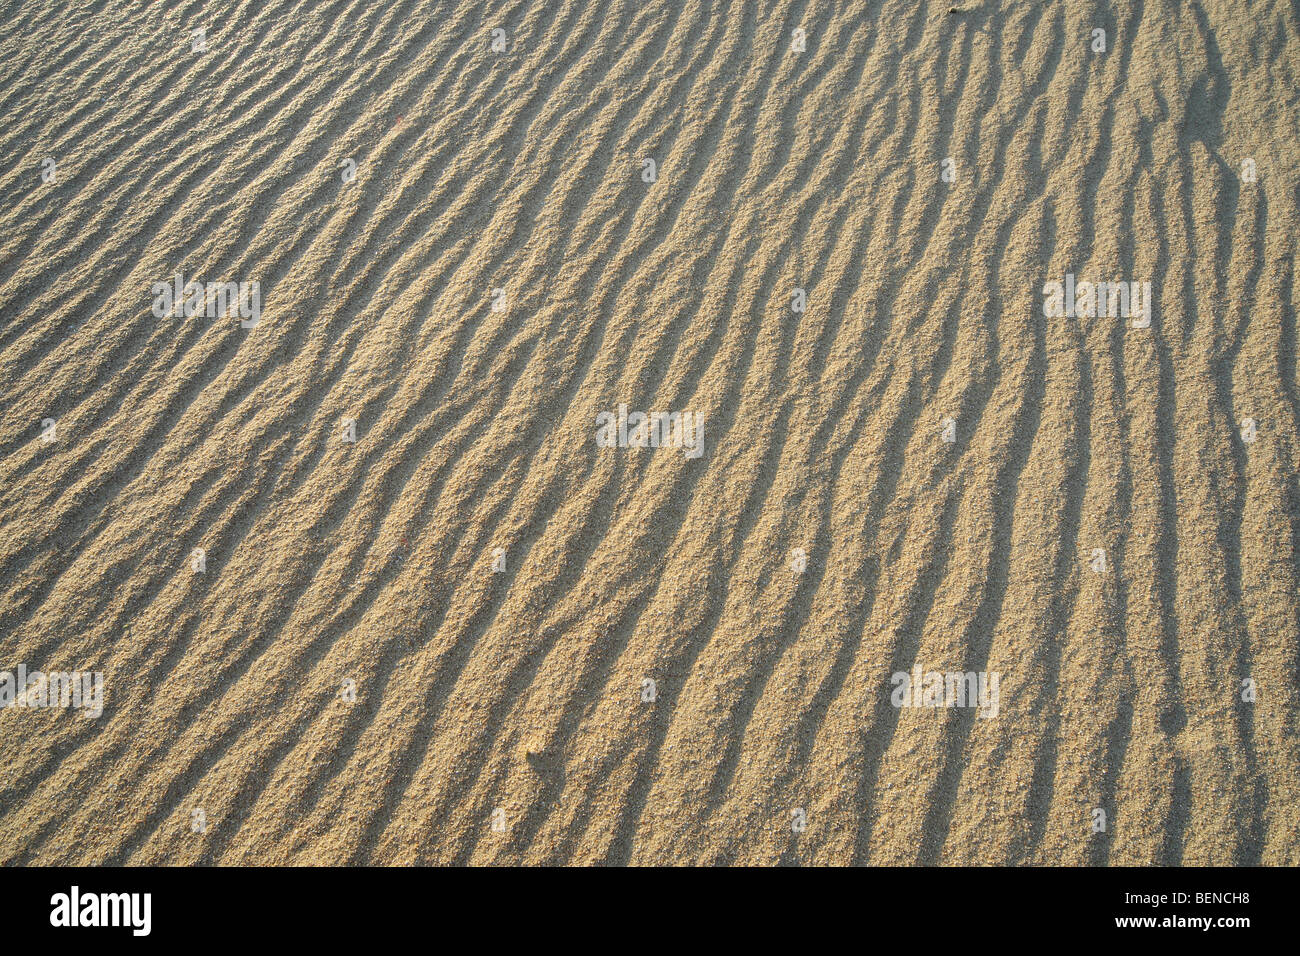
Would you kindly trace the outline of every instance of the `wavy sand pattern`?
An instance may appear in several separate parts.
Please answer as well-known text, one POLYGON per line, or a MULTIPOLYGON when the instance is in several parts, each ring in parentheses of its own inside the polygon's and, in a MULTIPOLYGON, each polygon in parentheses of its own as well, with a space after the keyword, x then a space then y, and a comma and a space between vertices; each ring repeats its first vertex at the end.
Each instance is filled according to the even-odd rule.
POLYGON ((1300 508, 1295 266, 1300 198, 1300 3, 1290 0, 949 1, 877 0, 518 0, 495 3, 343 0, 8 0, 0 25, 0 667, 104 673, 102 717, 22 705, 0 709, 0 863, 454 863, 1293 864, 1299 863, 1300 508), (703 413, 705 453, 597 446, 595 415, 618 406, 703 413), (1117 317, 1045 316, 1043 286, 1067 275, 1151 282, 1151 328, 1117 317), (891 674, 913 670, 999 673, 1000 712, 893 706, 891 674), (262 320, 152 315, 153 283, 187 279, 260 283, 262 320))

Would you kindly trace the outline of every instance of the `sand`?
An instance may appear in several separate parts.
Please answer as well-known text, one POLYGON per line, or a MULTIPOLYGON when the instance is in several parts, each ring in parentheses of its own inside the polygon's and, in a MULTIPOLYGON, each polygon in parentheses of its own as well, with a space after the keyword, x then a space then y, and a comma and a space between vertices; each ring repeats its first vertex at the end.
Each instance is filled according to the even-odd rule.
POLYGON ((0 669, 102 675, 102 708, 43 706, 40 685, 0 710, 0 864, 1292 864, 1300 863, 1300 595, 1295 263, 1300 197, 1300 4, 1219 0, 570 2, 12 0, 0 18, 0 669), (1147 316, 1087 315, 1084 281, 1150 285, 1147 316), (175 278, 235 284, 224 314, 172 314, 175 278), (899 692, 933 673, 983 679, 989 700, 899 692), (656 421, 654 448, 634 412, 691 414, 656 421))

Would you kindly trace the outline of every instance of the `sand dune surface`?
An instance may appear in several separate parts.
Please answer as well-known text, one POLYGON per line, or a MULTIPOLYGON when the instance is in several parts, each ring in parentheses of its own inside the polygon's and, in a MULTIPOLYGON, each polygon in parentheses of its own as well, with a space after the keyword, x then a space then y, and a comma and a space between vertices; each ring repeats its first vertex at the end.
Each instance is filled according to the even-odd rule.
POLYGON ((0 673, 0 864, 1292 864, 1300 863, 1300 591, 1295 269, 1300 197, 1300 6, 1292 0, 943 0, 503 0, 9 0, 0 11, 0 673))

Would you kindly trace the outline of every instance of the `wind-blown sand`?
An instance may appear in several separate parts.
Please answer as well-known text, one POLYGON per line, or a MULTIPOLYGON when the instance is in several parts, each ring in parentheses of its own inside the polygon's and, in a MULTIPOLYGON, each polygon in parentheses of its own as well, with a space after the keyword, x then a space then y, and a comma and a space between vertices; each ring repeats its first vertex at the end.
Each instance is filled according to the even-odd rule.
POLYGON ((0 12, 0 670, 102 672, 103 715, 25 705, 0 709, 0 863, 803 863, 1291 864, 1300 863, 1300 595, 1295 263, 1300 199, 1300 6, 1294 0, 932 3, 807 0, 504 2, 10 0, 0 12), (1121 317, 1046 316, 1044 285, 1066 278, 1151 283, 1151 326, 1121 317), (703 449, 600 447, 596 416, 620 408, 703 414, 703 449), (259 283, 261 318, 154 315, 155 284, 182 281, 259 283), (968 707, 895 707, 894 673, 997 674, 996 716, 968 707))

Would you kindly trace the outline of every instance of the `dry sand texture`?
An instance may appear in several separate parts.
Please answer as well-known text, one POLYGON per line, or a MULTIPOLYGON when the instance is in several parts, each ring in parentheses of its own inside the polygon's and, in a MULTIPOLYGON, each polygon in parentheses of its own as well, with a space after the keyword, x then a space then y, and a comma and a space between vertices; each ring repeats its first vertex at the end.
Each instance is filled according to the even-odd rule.
POLYGON ((0 24, 0 670, 103 672, 103 715, 41 707, 40 687, 0 713, 0 863, 1300 863, 1300 810, 1296 292, 1300 7, 1295 1, 761 0, 430 2, 426 0, 9 0, 0 24), (596 416, 619 407, 703 414, 703 450, 600 446, 596 416), (1066 277, 1151 283, 1151 319, 1049 314, 1045 286, 1066 277), (183 281, 259 283, 262 319, 153 314, 155 284, 183 281), (895 706, 894 673, 998 675, 998 708, 895 706))

